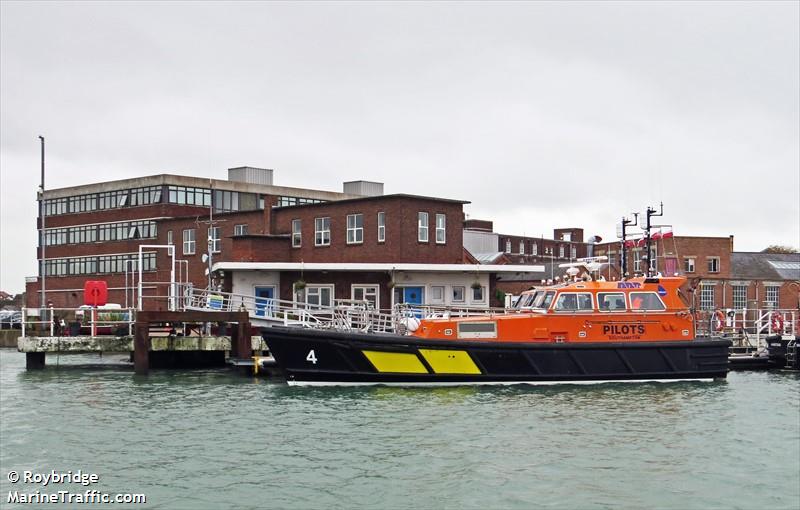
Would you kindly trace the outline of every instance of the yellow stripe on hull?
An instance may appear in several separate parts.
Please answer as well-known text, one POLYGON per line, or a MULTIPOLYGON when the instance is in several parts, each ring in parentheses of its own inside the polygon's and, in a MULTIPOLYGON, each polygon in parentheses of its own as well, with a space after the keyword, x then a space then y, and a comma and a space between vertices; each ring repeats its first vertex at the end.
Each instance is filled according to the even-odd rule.
POLYGON ((418 358, 416 354, 391 352, 371 351, 364 350, 363 353, 378 371, 384 373, 417 373, 426 374, 428 371, 418 358))
POLYGON ((419 349, 420 352, 436 374, 481 374, 480 370, 475 364, 469 355, 466 351, 452 350, 424 349, 419 349))

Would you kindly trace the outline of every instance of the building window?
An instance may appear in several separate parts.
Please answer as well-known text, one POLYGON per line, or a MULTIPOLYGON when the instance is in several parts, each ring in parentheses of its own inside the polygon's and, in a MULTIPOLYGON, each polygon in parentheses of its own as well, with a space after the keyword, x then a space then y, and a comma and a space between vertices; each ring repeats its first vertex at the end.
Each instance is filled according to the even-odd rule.
POLYGON ((438 304, 444 303, 444 298, 445 286, 431 286, 431 303, 438 304))
POLYGON ((485 296, 484 287, 482 286, 480 287, 471 287, 472 293, 472 301, 475 302, 481 303, 485 301, 485 296))
POLYGON ((520 241, 519 244, 519 251, 520 255, 524 255, 525 253, 525 243, 524 241, 520 241))
POLYGON ((718 257, 707 257, 707 260, 708 272, 712 273, 716 273, 719 272, 720 264, 720 258, 718 257))
POLYGON ((183 231, 183 255, 191 255, 195 254, 196 239, 195 238, 195 229, 187 229, 183 231))
POLYGON ((171 230, 167 231, 167 243, 168 245, 172 245, 173 243, 173 232, 174 231, 171 230))
POLYGON ((429 238, 428 231, 428 212, 418 212, 418 242, 428 242, 429 238))
POLYGON ((701 300, 700 304, 702 310, 713 310, 715 306, 714 285, 703 284, 701 287, 701 291, 700 296, 701 300))
POLYGON ((640 250, 637 250, 633 252, 634 258, 634 272, 637 273, 641 271, 641 255, 642 255, 640 250))
POLYGON ((563 233, 562 236, 562 240, 565 241, 570 242, 572 239, 572 233, 563 233))
POLYGON ((234 236, 243 236, 248 234, 248 225, 246 224, 242 224, 238 225, 234 225, 234 236))
POLYGON ((321 218, 315 218, 315 246, 325 246, 330 245, 331 241, 330 228, 330 217, 323 217, 321 218))
POLYGON ((577 257, 577 248, 574 246, 572 246, 571 249, 571 257, 572 259, 576 259, 577 257))
POLYGON ((436 214, 435 218, 436 224, 436 232, 435 232, 437 244, 445 244, 446 240, 446 214, 436 214))
POLYGON ((217 253, 221 252, 221 227, 210 227, 208 230, 208 235, 212 253, 217 253))
POLYGON ((305 289, 305 302, 309 305, 325 307, 330 307, 333 305, 334 285, 308 285, 305 289))
POLYGON ((767 308, 774 309, 779 309, 779 291, 780 287, 776 285, 765 285, 765 304, 767 308))
POLYGON ((379 289, 378 285, 353 285, 351 288, 351 299, 355 301, 366 301, 371 304, 372 309, 379 310, 379 289))
POLYGON ((452 302, 457 303, 465 301, 465 286, 452 286, 452 302))
POLYGON ((565 246, 563 245, 559 245, 559 258, 564 258, 565 256, 565 246))
POLYGON ((538 244, 534 242, 533 244, 532 242, 531 249, 532 255, 538 255, 538 244))
POLYGON ((687 273, 691 273, 695 272, 695 258, 684 258, 684 271, 687 273))
POLYGON ((363 243, 363 214, 354 214, 350 215, 347 215, 347 244, 358 244, 363 243))
POLYGON ((507 239, 505 245, 505 253, 511 253, 512 245, 512 243, 510 239, 507 239))
POLYGON ((292 219, 292 247, 296 248, 301 247, 302 243, 301 220, 299 219, 292 219))
POLYGON ((378 212, 377 217, 377 238, 378 242, 385 242, 385 212, 378 212))
POLYGON ((747 304, 747 285, 733 285, 732 289, 733 305, 733 309, 745 309, 747 304))
POLYGON ((180 186, 168 186, 168 202, 183 205, 192 205, 206 207, 211 206, 211 190, 209 189, 180 186))

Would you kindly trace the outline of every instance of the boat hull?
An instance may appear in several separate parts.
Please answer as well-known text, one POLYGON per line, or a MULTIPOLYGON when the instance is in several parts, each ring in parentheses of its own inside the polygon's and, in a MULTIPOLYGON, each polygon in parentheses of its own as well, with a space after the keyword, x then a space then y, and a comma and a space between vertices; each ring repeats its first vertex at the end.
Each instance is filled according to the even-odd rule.
POLYGON ((542 384, 624 382, 711 380, 727 377, 729 340, 702 340, 671 342, 609 343, 530 343, 487 341, 434 340, 398 335, 360 333, 280 327, 263 329, 263 336, 276 362, 283 370, 289 384, 304 385, 454 385, 542 384))

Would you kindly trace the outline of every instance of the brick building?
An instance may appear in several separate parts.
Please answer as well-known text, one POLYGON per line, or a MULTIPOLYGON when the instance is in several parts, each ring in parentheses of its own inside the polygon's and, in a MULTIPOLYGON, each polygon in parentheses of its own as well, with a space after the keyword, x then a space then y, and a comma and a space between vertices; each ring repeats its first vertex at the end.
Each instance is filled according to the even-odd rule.
MULTIPOLYGON (((50 190, 45 191, 43 207, 37 222, 40 233, 36 259, 40 260, 39 276, 26 278, 26 307, 41 306, 41 275, 45 274, 46 301, 56 307, 76 307, 83 304, 83 284, 88 279, 103 279, 109 284, 109 301, 124 304, 130 298, 125 290, 127 276, 138 262, 139 245, 159 243, 159 222, 170 217, 207 214, 210 207, 221 213, 231 211, 262 211, 266 200, 283 205, 332 201, 357 197, 364 187, 360 182, 346 183, 344 193, 276 186, 272 185, 272 170, 242 167, 229 170, 229 180, 209 179, 165 174, 50 190), (46 215, 42 232, 42 212, 46 215)), ((142 268, 152 278, 160 281, 169 280, 169 271, 165 266, 156 264, 156 251, 147 251, 142 262, 142 268)))
MULTIPOLYGON (((229 170, 228 181, 171 175, 160 175, 45 191, 44 198, 45 229, 40 237, 46 248, 41 268, 46 274, 46 302, 56 307, 77 307, 84 303, 83 286, 86 280, 105 280, 109 288, 109 302, 134 307, 141 249, 142 295, 147 298, 148 308, 167 308, 171 279, 205 289, 211 279, 212 288, 246 295, 329 304, 334 299, 368 299, 384 309, 400 301, 462 306, 502 304, 494 296, 496 274, 510 268, 481 265, 463 249, 463 201, 406 195, 383 195, 383 184, 364 181, 344 182, 343 193, 273 186, 271 170, 244 167, 229 170), (177 274, 172 275, 172 259, 166 246, 174 247, 177 274), (304 281, 306 287, 297 293, 297 281, 304 281)), ((40 305, 40 277, 32 277, 26 284, 28 307, 40 305)), ((515 267, 514 271, 535 270, 539 267, 515 267)))

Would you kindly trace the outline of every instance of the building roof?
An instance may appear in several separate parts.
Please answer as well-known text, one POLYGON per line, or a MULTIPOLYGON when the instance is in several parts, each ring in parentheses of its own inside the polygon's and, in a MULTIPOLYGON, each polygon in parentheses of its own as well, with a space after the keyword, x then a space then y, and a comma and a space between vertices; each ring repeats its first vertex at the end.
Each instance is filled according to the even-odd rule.
MULTIPOLYGON (((418 195, 406 194, 400 194, 391 194, 368 196, 362 196, 337 200, 334 204, 344 204, 357 202, 376 201, 388 199, 411 199, 426 200, 465 205, 472 202, 462 200, 418 195)), ((290 205, 272 208, 278 210, 288 208, 294 209, 308 207, 315 207, 329 205, 324 202, 322 203, 313 203, 290 205)))
POLYGON ((500 251, 495 252, 487 253, 479 253, 473 254, 474 258, 481 264, 491 264, 496 263, 499 259, 503 257, 504 253, 500 251))
POLYGON ((780 254, 757 252, 732 252, 731 257, 731 277, 741 279, 774 280, 800 280, 800 253, 788 254, 780 254))
POLYGON ((464 264, 432 264, 410 263, 321 263, 275 262, 218 262, 213 265, 213 270, 227 270, 234 271, 238 270, 291 271, 361 271, 365 272, 398 271, 420 272, 481 273, 542 273, 545 267, 541 265, 486 265, 464 264))

